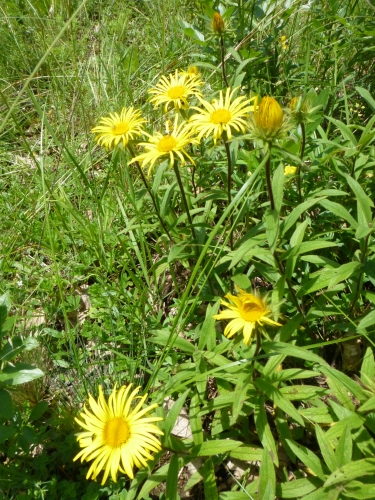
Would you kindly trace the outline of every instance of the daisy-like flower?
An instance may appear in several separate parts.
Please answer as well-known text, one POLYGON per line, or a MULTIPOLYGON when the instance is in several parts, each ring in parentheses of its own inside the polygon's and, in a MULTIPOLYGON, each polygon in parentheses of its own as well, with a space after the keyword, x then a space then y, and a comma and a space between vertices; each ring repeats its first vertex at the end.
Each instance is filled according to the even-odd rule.
POLYGON ((256 97, 254 111, 250 118, 249 126, 250 132, 250 136, 255 139, 259 139, 265 142, 270 142, 274 139, 282 138, 289 127, 288 122, 288 116, 284 114, 283 110, 276 100, 272 97, 267 96, 263 97, 259 105, 256 97))
POLYGON ((157 132, 153 135, 151 135, 146 132, 145 133, 149 138, 149 142, 140 143, 147 151, 133 158, 129 163, 130 164, 136 161, 141 162, 141 167, 143 168, 149 163, 148 176, 150 176, 155 162, 160 158, 169 157, 170 161, 170 166, 173 167, 175 158, 175 155, 180 159, 183 167, 185 160, 184 156, 188 158, 195 165, 194 161, 184 148, 189 144, 197 144, 200 142, 195 138, 193 138, 193 131, 184 123, 178 124, 178 115, 176 115, 173 127, 169 128, 169 124, 167 121, 166 128, 167 134, 165 135, 157 132))
POLYGON ((120 113, 110 113, 110 117, 102 117, 100 120, 99 125, 93 128, 92 133, 99 134, 96 138, 97 144, 104 146, 107 150, 121 143, 124 148, 126 147, 127 143, 135 137, 141 135, 143 130, 142 124, 146 121, 141 115, 140 111, 136 110, 131 107, 128 108, 124 107, 120 113))
POLYGON ((134 478, 133 469, 134 465, 139 468, 147 465, 147 461, 152 459, 151 451, 156 452, 161 450, 161 443, 153 434, 163 435, 163 432, 153 423, 162 420, 162 418, 149 416, 148 413, 159 405, 155 404, 143 409, 141 408, 147 396, 137 396, 140 386, 131 392, 132 383, 127 386, 123 386, 117 391, 115 387, 107 402, 104 396, 101 385, 99 388, 99 396, 97 402, 90 394, 89 403, 91 411, 85 407, 79 418, 74 419, 87 431, 78 434, 77 439, 82 449, 75 457, 74 461, 80 458, 87 461, 94 460, 87 473, 86 479, 91 478, 95 480, 99 473, 104 470, 102 485, 106 482, 109 474, 116 483, 118 471, 125 473, 132 479, 134 478), (134 404, 134 400, 139 400, 134 404))
POLYGON ((198 134, 198 139, 212 135, 215 144, 225 131, 229 141, 232 136, 232 129, 239 132, 245 133, 245 128, 247 124, 245 120, 246 114, 254 110, 250 103, 256 98, 247 99, 243 96, 237 97, 231 102, 236 89, 232 90, 228 87, 224 98, 222 90, 220 94, 219 100, 215 100, 211 103, 200 98, 201 103, 205 109, 201 109, 197 107, 192 107, 199 112, 190 118, 189 124, 196 134, 198 134))
POLYGON ((179 73, 177 69, 174 75, 171 74, 167 77, 163 75, 155 86, 148 92, 155 95, 150 100, 156 107, 165 104, 165 112, 167 112, 169 106, 173 104, 175 110, 182 109, 187 109, 189 105, 188 100, 191 96, 202 96, 199 87, 204 83, 200 81, 199 76, 187 72, 179 73))
POLYGON ((282 326, 268 317, 271 312, 267 305, 266 301, 259 296, 246 292, 238 287, 238 295, 233 295, 229 293, 225 296, 229 301, 221 300, 221 304, 228 307, 218 314, 212 317, 217 320, 226 319, 232 319, 225 328, 224 333, 226 337, 230 338, 243 329, 244 344, 250 345, 255 328, 264 324, 276 326, 282 326))

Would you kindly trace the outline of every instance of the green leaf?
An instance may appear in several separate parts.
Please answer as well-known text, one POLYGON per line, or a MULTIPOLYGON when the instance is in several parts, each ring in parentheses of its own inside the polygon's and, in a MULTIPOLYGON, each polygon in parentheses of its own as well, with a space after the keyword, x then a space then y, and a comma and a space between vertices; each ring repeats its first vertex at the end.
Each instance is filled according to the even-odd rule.
POLYGON ((317 439, 323 458, 330 471, 333 472, 338 468, 337 460, 332 447, 326 435, 322 430, 319 425, 316 425, 315 428, 317 439))
POLYGON ((265 214, 266 232, 269 247, 271 252, 274 253, 277 245, 279 228, 279 216, 277 211, 273 210, 267 209, 265 214))
POLYGON ((349 391, 358 399, 362 402, 362 401, 366 401, 368 397, 364 391, 359 384, 354 381, 354 380, 338 370, 326 365, 327 366, 321 367, 321 371, 328 377, 332 379, 336 379, 338 383, 345 387, 349 391))
POLYGON ((319 197, 317 198, 309 199, 304 202, 296 207, 284 220, 280 227, 281 236, 284 236, 288 230, 292 227, 303 213, 314 205, 320 203, 321 200, 325 199, 325 197, 319 197))
POLYGON ((203 479, 205 499, 208 500, 218 500, 219 496, 217 491, 215 475, 213 463, 212 458, 205 461, 203 469, 203 479))
POLYGON ((330 280, 327 287, 331 289, 339 283, 349 278, 356 271, 362 266, 359 262, 353 261, 354 262, 349 262, 340 266, 340 267, 335 269, 333 275, 330 280))
POLYGON ((167 417, 164 422, 164 432, 165 436, 169 436, 175 424, 177 419, 181 412, 181 410, 190 391, 190 389, 189 389, 185 391, 173 405, 169 412, 167 417))
POLYGON ((191 450, 191 457, 205 456, 209 456, 208 457, 220 454, 226 453, 239 447, 242 445, 242 442, 228 439, 229 440, 214 440, 205 442, 200 445, 194 446, 191 450))
POLYGON ((244 461, 262 461, 262 455, 263 451, 261 447, 256 447, 244 444, 239 447, 229 452, 229 456, 232 458, 244 461))
POLYGON ((306 360, 314 363, 318 363, 319 365, 328 366, 328 363, 322 358, 306 349, 289 344, 285 343, 277 342, 263 342, 262 345, 263 349, 267 352, 268 355, 272 355, 274 353, 282 353, 294 357, 306 360))
POLYGON ((4 324, 7 319, 9 308, 10 310, 10 300, 9 295, 10 294, 6 293, 0 296, 0 333, 2 333, 4 324))
POLYGON ((277 467, 279 466, 279 464, 276 445, 270 428, 268 422, 267 417, 264 406, 265 401, 264 397, 259 396, 254 412, 255 416, 255 424, 258 435, 264 449, 268 449, 271 454, 271 457, 277 467))
POLYGON ((0 361, 9 361, 16 357, 21 351, 25 349, 25 347, 22 340, 20 336, 16 336, 11 339, 8 339, 8 340, 0 352, 0 361))
POLYGON ((303 498, 303 500, 340 500, 342 491, 342 487, 336 487, 332 486, 334 487, 329 487, 327 488, 323 487, 316 490, 303 498))
POLYGON ((337 120, 331 117, 327 116, 324 118, 326 118, 334 124, 340 131, 345 139, 349 141, 351 144, 354 148, 357 144, 356 138, 352 132, 349 127, 339 120, 337 120))
POLYGON ((166 500, 175 500, 179 499, 178 493, 178 482, 179 462, 177 454, 173 454, 169 464, 168 472, 166 480, 166 500))
POLYGON ((368 383, 368 380, 373 381, 375 377, 375 363, 374 356, 372 348, 369 345, 366 349, 363 359, 361 367, 361 379, 364 383, 368 383))
POLYGON ((305 478, 277 484, 276 487, 276 497, 283 499, 290 499, 295 500, 297 496, 302 497, 310 493, 318 488, 323 484, 322 480, 317 477, 311 476, 305 478))
POLYGON ((213 305, 208 304, 206 311, 206 316, 201 329, 200 334, 198 345, 198 350, 203 350, 207 344, 207 350, 210 351, 215 347, 216 343, 216 338, 215 321, 212 317, 217 314, 220 306, 220 302, 219 300, 213 305))
POLYGON ((39 369, 27 364, 20 364, 13 366, 7 366, 0 375, 0 381, 8 385, 17 385, 32 381, 36 379, 44 376, 44 373, 39 369))
POLYGON ((335 243, 324 240, 315 240, 313 241, 304 242, 294 247, 290 248, 285 252, 281 256, 280 260, 284 260, 291 257, 295 257, 304 253, 313 252, 319 249, 335 247, 339 246, 335 243))
POLYGON ((29 418, 29 422, 32 422, 38 419, 47 411, 48 407, 49 406, 47 401, 41 401, 36 404, 32 410, 29 418))
POLYGON ((347 498, 359 500, 367 500, 365 499, 373 500, 375 497, 375 484, 364 483, 357 481, 353 480, 345 484, 343 491, 347 498))
POLYGON ((311 451, 305 447, 291 440, 287 440, 288 444, 297 457, 301 460, 303 464, 311 469, 314 474, 324 481, 326 477, 324 465, 320 459, 311 451))
POLYGON ((327 397, 331 392, 327 390, 320 387, 305 385, 306 384, 300 385, 295 384, 295 385, 288 386, 280 388, 280 393, 286 398, 290 401, 293 400, 301 400, 305 401, 311 399, 315 399, 321 397, 327 397))
POLYGON ((357 478, 371 475, 372 477, 375 473, 375 458, 367 458, 360 460, 356 461, 352 461, 339 469, 329 476, 325 482, 324 486, 328 486, 352 480, 357 478))
POLYGON ((304 420, 296 409, 290 401, 283 397, 283 396, 279 389, 278 389, 271 384, 265 380, 261 378, 257 378, 254 382, 257 387, 270 399, 280 408, 286 413, 290 415, 294 420, 304 427, 304 420))
POLYGON ((370 327, 374 325, 375 323, 375 310, 371 311, 363 318, 362 318, 357 327, 357 330, 362 330, 370 327))
POLYGON ((375 101, 368 90, 362 87, 356 86, 355 88, 358 93, 362 96, 371 108, 374 113, 375 111, 375 101))
POLYGON ((8 420, 12 419, 12 418, 14 414, 12 397, 8 391, 2 388, 0 388, 0 417, 5 419, 8 420))
POLYGON ((198 394, 194 394, 192 398, 191 397, 189 416, 190 414, 190 421, 191 429, 193 437, 194 445, 199 445, 203 444, 204 438, 202 430, 202 425, 200 413, 199 397, 198 394))
POLYGON ((345 425, 343 430, 340 436, 338 444, 336 448, 335 455, 336 453, 336 459, 338 467, 342 467, 350 463, 352 459, 352 451, 353 445, 351 433, 348 425, 345 425))
POLYGON ((321 205, 332 213, 340 217, 348 222, 353 228, 357 228, 358 227, 358 223, 354 218, 341 204, 325 199, 320 202, 321 205))
POLYGON ((367 196, 362 187, 357 181, 347 174, 343 174, 347 181, 350 187, 354 193, 357 200, 358 212, 358 224, 365 224, 369 225, 372 221, 372 216, 371 209, 374 205, 372 200, 367 196))
MULTIPOLYGON (((147 340, 163 346, 167 346, 171 342, 171 338, 170 333, 162 330, 153 330, 151 333, 154 335, 150 337, 147 340)), ((174 340, 173 346, 178 349, 186 353, 191 355, 196 351, 196 347, 188 341, 178 336, 174 340)))
POLYGON ((271 459, 269 450, 265 449, 264 448, 263 453, 262 460, 259 475, 260 473, 259 484, 259 497, 263 500, 274 500, 275 496, 276 484, 276 478, 274 464, 272 459, 271 459))
POLYGON ((7 426, 3 424, 3 425, 0 426, 0 444, 3 443, 7 440, 11 439, 15 436, 16 432, 16 428, 11 425, 9 426, 7 426))

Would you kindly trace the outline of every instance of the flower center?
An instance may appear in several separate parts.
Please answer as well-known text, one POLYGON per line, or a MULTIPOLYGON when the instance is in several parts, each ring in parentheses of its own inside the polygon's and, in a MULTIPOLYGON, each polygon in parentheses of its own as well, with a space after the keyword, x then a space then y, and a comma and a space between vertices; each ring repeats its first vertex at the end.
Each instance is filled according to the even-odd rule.
POLYGON ((211 114, 210 119, 211 123, 218 124, 227 124, 231 119, 231 113, 227 110, 222 108, 217 110, 216 110, 211 114))
POLYGON ((130 128, 128 123, 126 122, 119 122, 112 127, 112 133, 115 135, 121 135, 126 134, 129 130, 130 128))
POLYGON ((245 321, 254 323, 258 321, 263 315, 264 311, 263 308, 254 302, 245 302, 241 305, 240 310, 240 314, 241 316, 245 321))
POLYGON ((165 136, 161 139, 157 145, 157 148, 159 151, 164 153, 169 152, 176 146, 177 142, 175 138, 173 136, 169 135, 170 136, 165 136))
POLYGON ((104 427, 103 434, 105 444, 112 448, 116 448, 124 444, 129 440, 130 436, 130 431, 128 423, 122 418, 115 417, 110 420, 106 423, 104 427))
POLYGON ((184 86, 173 86, 175 87, 171 87, 168 91, 168 97, 172 99, 176 99, 180 98, 185 95, 186 91, 186 90, 184 86))

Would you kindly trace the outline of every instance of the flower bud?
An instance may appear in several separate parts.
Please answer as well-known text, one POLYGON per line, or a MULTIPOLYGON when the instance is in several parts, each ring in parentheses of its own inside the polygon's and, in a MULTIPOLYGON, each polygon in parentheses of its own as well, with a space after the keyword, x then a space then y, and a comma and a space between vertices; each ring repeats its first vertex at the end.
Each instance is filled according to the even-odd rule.
POLYGON ((225 30, 225 26, 224 21, 220 13, 216 12, 215 13, 212 20, 212 28, 216 34, 222 35, 225 30))
POLYGON ((280 129, 283 123, 283 110, 275 99, 266 95, 262 100, 259 106, 255 106, 254 113, 255 124, 265 132, 273 133, 280 129))

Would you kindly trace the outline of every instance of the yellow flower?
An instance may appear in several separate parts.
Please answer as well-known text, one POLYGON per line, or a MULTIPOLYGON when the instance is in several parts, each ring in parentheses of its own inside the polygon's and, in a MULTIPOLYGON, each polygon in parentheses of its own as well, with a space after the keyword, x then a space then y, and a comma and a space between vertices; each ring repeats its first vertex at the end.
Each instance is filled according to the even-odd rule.
POLYGON ((282 35, 279 39, 281 45, 282 50, 286 50, 288 47, 287 37, 284 35, 282 35))
POLYGON ((149 93, 154 95, 150 100, 156 107, 165 103, 165 112, 167 112, 169 105, 173 104, 175 110, 182 109, 186 109, 188 106, 188 98, 192 96, 202 96, 199 87, 204 83, 200 81, 199 77, 190 73, 180 73, 180 75, 176 69, 175 75, 170 74, 168 78, 166 76, 162 76, 158 83, 153 88, 149 90, 149 93))
POLYGON ((284 171, 284 175, 294 175, 296 173, 297 169, 297 167, 288 165, 289 166, 285 166, 284 171))
POLYGON ((256 125, 264 131, 264 132, 271 133, 281 128, 283 121, 283 111, 277 101, 273 97, 265 96, 261 101, 254 111, 254 117, 256 125))
POLYGON ((231 102, 235 89, 232 92, 230 88, 227 88, 225 98, 223 97, 223 93, 221 90, 219 100, 215 100, 211 103, 202 99, 199 100, 205 109, 201 109, 197 107, 191 107, 199 112, 191 117, 189 123, 191 127, 198 136, 199 139, 212 135, 215 143, 226 131, 227 138, 231 140, 232 134, 232 129, 245 133, 245 128, 247 124, 245 120, 246 114, 253 110, 253 106, 248 105, 255 98, 247 99, 243 96, 238 97, 231 102))
POLYGON ((225 328, 224 333, 226 337, 230 338, 243 329, 244 344, 250 345, 255 328, 264 324, 276 326, 282 326, 268 317, 271 311, 267 306, 266 301, 259 296, 246 292, 238 287, 238 295, 233 295, 229 293, 224 296, 231 302, 227 302, 221 299, 221 304, 229 308, 212 317, 217 320, 226 319, 232 319, 225 328))
POLYGON ((102 486, 110 473, 112 478, 116 483, 118 470, 125 473, 133 480, 133 466, 140 467, 147 465, 147 460, 153 459, 150 451, 156 452, 162 449, 160 442, 153 434, 163 435, 162 431, 153 423, 163 419, 159 417, 153 417, 146 415, 158 405, 155 404, 141 410, 141 408, 147 396, 137 396, 140 386, 131 392, 132 383, 127 386, 122 386, 117 392, 115 387, 107 403, 100 385, 99 388, 99 396, 97 401, 89 394, 89 404, 91 411, 85 407, 79 418, 74 419, 87 431, 78 434, 77 439, 82 449, 75 457, 74 461, 80 458, 82 462, 94 459, 87 474, 86 479, 91 477, 95 480, 99 473, 104 470, 102 486), (132 407, 133 402, 138 399, 137 403, 132 407))
POLYGON ((284 113, 278 102, 272 97, 267 96, 263 98, 258 106, 258 100, 256 97, 254 108, 254 112, 251 116, 249 126, 250 132, 250 136, 255 139, 259 139, 265 142, 270 142, 274 139, 282 138, 288 128, 288 117, 284 113))
POLYGON ((212 28, 214 32, 220 35, 225 31, 225 24, 223 19, 220 13, 216 12, 215 13, 212 20, 212 28))
POLYGON ((153 136, 145 132, 145 133, 149 138, 149 142, 144 143, 140 143, 147 151, 137 156, 130 161, 129 164, 137 161, 142 162, 141 167, 144 168, 149 162, 148 176, 150 176, 154 165, 158 159, 166 156, 170 158, 170 166, 173 167, 175 155, 181 160, 183 166, 185 162, 184 154, 194 165, 194 161, 184 149, 189 143, 196 144, 200 143, 197 139, 192 137, 193 133, 190 128, 187 127, 185 123, 178 124, 178 115, 176 115, 173 126, 170 131, 168 121, 166 124, 167 133, 166 135, 156 132, 153 136))
POLYGON ((96 141, 107 149, 114 147, 121 143, 123 147, 136 136, 141 136, 143 129, 142 125, 146 122, 141 116, 140 111, 134 110, 132 106, 128 108, 124 107, 120 114, 111 112, 109 117, 104 117, 100 119, 99 125, 93 128, 92 133, 99 134, 96 138, 96 141))

